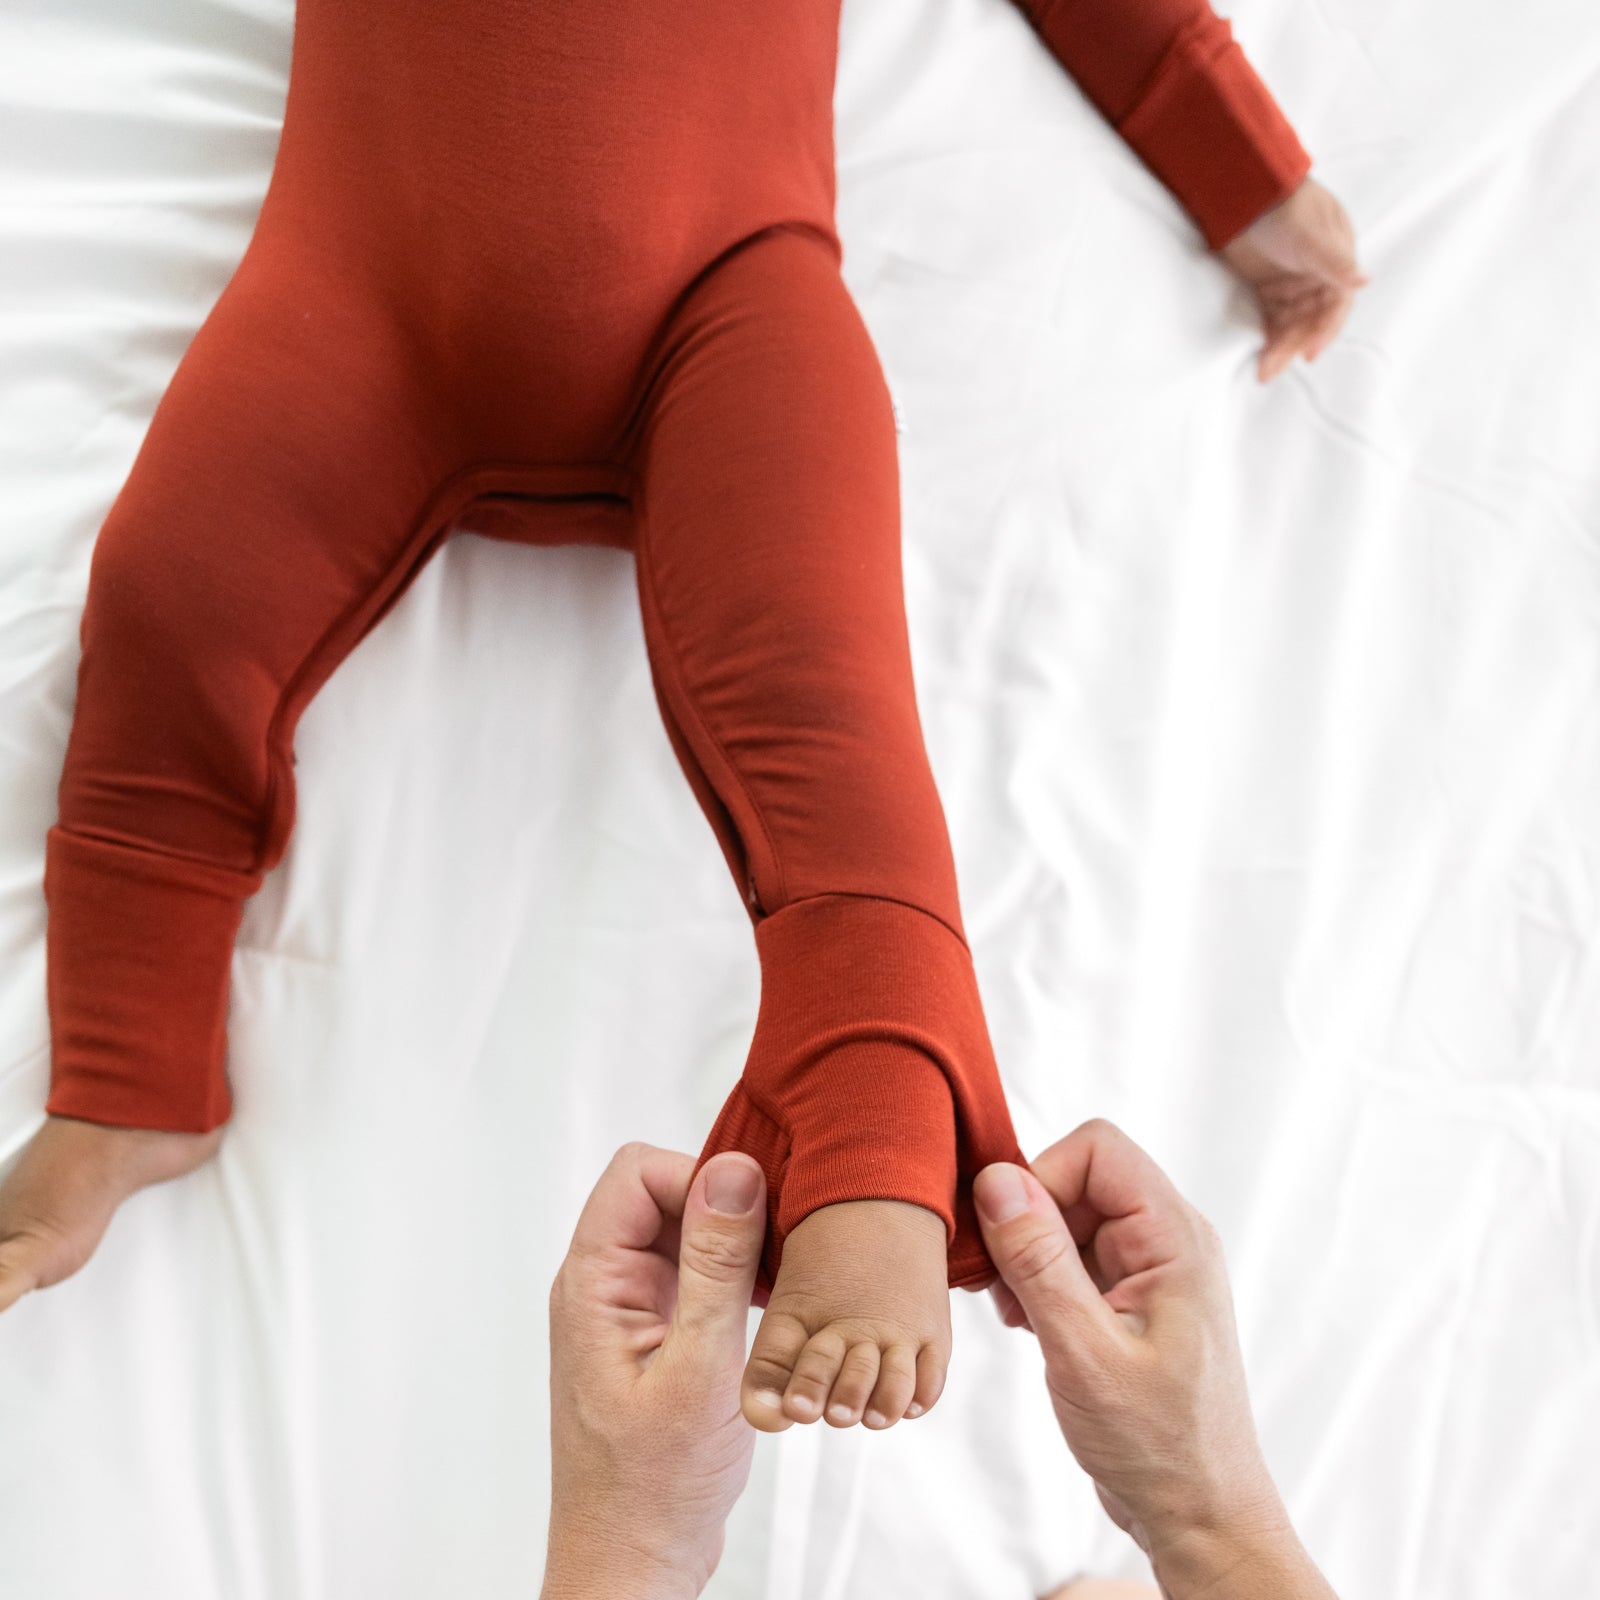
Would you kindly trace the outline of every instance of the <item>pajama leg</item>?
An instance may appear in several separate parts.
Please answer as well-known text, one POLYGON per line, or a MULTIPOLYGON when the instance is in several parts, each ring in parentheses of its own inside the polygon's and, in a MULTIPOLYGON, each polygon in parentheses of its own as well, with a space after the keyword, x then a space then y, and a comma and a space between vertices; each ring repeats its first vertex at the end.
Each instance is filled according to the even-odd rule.
POLYGON ((292 733, 299 714, 321 683, 399 594, 429 549, 428 502, 444 475, 402 341, 365 292, 302 264, 287 272, 255 244, 184 355, 92 552, 74 714, 59 790, 59 819, 46 838, 47 994, 52 1037, 50 1112, 115 1125, 204 1132, 227 1120, 232 1107, 224 1060, 230 959, 243 905, 284 851, 293 816, 292 733))
POLYGON ((953 860, 916 710, 901 578, 898 466, 891 405, 874 346, 826 244, 803 229, 777 228, 757 235, 721 260, 691 288, 673 315, 636 451, 637 560, 643 618, 656 692, 672 743, 713 827, 752 918, 761 967, 761 1003, 748 1061, 699 1158, 737 1147, 762 1161, 769 1185, 769 1228, 761 1282, 770 1289, 788 1232, 813 1209, 840 1200, 891 1198, 923 1204, 945 1220, 951 1285, 982 1283, 994 1276, 972 1210, 970 1178, 990 1160, 1022 1160, 1004 1101, 960 917, 953 860))

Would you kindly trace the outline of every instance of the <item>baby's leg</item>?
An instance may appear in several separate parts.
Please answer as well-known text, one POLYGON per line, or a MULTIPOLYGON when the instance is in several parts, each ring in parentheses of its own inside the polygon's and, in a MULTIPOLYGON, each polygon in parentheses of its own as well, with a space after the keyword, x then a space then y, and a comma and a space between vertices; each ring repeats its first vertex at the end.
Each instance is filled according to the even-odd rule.
POLYGON ((417 518, 446 471, 433 454, 420 385, 369 293, 306 258, 288 269, 259 234, 179 364, 92 552, 73 720, 59 790, 59 818, 46 837, 47 993, 52 1049, 48 1118, 0 1189, 0 1307, 81 1267, 119 1204, 132 1190, 185 1173, 213 1153, 232 1105, 224 1064, 230 961, 243 905, 284 851, 293 816, 292 731, 304 704, 409 580, 428 539, 417 518))
POLYGON ((738 1147, 761 1159, 769 1180, 769 1233, 758 1287, 771 1292, 745 1378, 744 1412, 758 1428, 818 1419, 886 1425, 938 1398, 950 1349, 948 1288, 993 1278, 970 1201, 971 1175, 992 1159, 1022 1160, 1004 1103, 961 922, 953 861, 917 715, 902 592, 898 474, 892 408, 876 353, 827 243, 811 232, 777 228, 756 236, 713 267, 677 308, 637 451, 638 568, 643 617, 658 698, 670 737, 747 901, 762 967, 762 1002, 748 1061, 700 1156, 738 1147))

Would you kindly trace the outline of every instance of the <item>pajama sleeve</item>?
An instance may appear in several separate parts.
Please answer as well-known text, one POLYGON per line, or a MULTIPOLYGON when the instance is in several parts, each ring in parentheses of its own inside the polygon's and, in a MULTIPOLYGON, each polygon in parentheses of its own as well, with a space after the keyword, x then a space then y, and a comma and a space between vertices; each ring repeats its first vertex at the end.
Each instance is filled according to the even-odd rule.
POLYGON ((1312 163, 1289 123, 1233 38, 1230 25, 1203 0, 1014 0, 1048 48, 1127 143, 1194 219, 1212 250, 1221 247, 1297 188, 1312 163))

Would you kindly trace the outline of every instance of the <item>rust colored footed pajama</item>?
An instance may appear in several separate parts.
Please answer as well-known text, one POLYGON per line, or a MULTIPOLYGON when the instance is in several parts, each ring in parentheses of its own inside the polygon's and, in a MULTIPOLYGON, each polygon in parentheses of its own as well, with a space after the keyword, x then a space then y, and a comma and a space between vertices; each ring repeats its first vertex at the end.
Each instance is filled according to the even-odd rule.
MULTIPOLYGON (((873 1196, 921 1203, 945 1220, 952 1286, 993 1278, 970 1205, 970 1177, 989 1160, 1019 1160, 965 940, 950 849, 918 722, 902 599, 897 457, 892 407, 871 339, 843 281, 835 226, 832 105, 839 0, 300 0, 280 149, 246 253, 178 365, 92 553, 72 726, 45 861, 52 1113, 125 1126, 205 1132, 231 1115, 226 1052, 230 963, 243 905, 284 852, 294 818, 293 729, 312 697, 464 517, 487 535, 531 544, 600 543, 633 550, 652 679, 668 735, 746 902, 761 963, 761 1003, 748 1063, 701 1151, 749 1150, 769 1174, 769 1238, 760 1283, 770 1288, 788 1231, 818 1205, 873 1196)), ((1218 19, 1189 2, 1037 4, 1024 8, 1049 45, 1216 241, 1290 192, 1305 158, 1218 19)))

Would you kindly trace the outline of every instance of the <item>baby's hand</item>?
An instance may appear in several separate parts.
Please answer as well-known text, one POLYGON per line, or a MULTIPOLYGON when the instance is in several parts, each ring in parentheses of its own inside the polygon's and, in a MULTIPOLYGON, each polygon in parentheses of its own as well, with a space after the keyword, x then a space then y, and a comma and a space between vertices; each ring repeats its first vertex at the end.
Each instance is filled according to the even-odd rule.
POLYGON ((1271 209, 1217 252, 1254 291, 1262 313, 1267 339, 1258 359, 1258 380, 1268 382, 1299 353, 1313 361, 1333 339, 1351 307, 1356 290, 1370 280, 1356 264, 1353 229, 1344 208, 1331 192, 1308 176, 1290 197, 1271 209))

